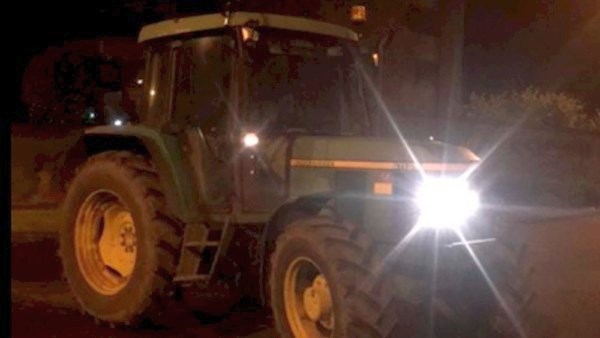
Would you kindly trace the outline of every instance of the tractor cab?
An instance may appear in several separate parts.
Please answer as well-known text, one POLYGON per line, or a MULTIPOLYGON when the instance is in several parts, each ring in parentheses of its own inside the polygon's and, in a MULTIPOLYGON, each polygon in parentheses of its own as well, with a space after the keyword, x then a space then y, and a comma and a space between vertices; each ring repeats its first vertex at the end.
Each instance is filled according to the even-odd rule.
POLYGON ((206 204, 232 207, 235 202, 228 199, 237 187, 240 206, 245 211, 269 212, 286 199, 287 163, 287 149, 295 138, 308 135, 364 136, 371 133, 372 127, 369 90, 363 78, 373 65, 363 63, 358 48, 358 35, 347 28, 315 20, 271 14, 235 12, 227 16, 214 14, 167 21, 144 27, 138 40, 146 46, 146 70, 141 118, 145 125, 184 137, 203 156, 190 157, 201 187, 209 187, 216 183, 218 188, 206 188, 206 194, 202 199, 206 204))
POLYGON ((217 14, 207 15, 163 22, 145 27, 140 34, 140 41, 146 44, 147 68, 144 112, 148 123, 177 129, 183 126, 200 126, 206 134, 228 126, 229 120, 236 120, 234 128, 238 133, 251 130, 271 134, 293 130, 315 133, 361 133, 368 123, 364 113, 364 95, 360 95, 360 84, 355 70, 357 35, 349 29, 314 20, 270 14, 236 12, 227 17, 217 14))

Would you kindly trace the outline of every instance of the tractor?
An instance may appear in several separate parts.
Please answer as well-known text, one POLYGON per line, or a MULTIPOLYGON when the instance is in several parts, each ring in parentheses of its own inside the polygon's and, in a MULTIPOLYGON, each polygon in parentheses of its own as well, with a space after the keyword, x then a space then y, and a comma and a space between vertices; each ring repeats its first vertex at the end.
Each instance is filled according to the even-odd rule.
POLYGON ((485 191, 471 179, 481 160, 468 149, 431 140, 407 140, 386 112, 371 77, 373 67, 358 49, 358 34, 345 27, 307 18, 251 12, 228 12, 168 20, 143 27, 138 40, 144 46, 145 70, 139 122, 102 125, 87 129, 81 139, 87 156, 70 182, 64 201, 59 250, 66 278, 81 308, 100 322, 121 326, 135 326, 165 318, 165 305, 173 300, 187 300, 203 312, 224 313, 243 298, 250 298, 272 309, 275 326, 281 337, 465 337, 517 336, 525 334, 521 323, 530 294, 523 266, 523 245, 486 205, 485 191), (396 137, 386 138, 373 133, 374 114, 384 114, 383 121, 394 126, 396 137))

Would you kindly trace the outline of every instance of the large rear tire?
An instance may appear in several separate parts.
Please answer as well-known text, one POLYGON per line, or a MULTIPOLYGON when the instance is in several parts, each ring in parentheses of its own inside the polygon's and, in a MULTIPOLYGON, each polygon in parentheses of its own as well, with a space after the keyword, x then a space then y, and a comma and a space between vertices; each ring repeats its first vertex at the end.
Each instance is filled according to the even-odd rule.
POLYGON ((141 156, 126 152, 110 151, 93 156, 81 167, 69 188, 64 205, 64 221, 60 230, 60 252, 65 276, 76 298, 83 310, 99 320, 114 325, 138 325, 148 319, 159 321, 166 303, 175 269, 183 228, 168 211, 158 176, 149 160, 141 156))

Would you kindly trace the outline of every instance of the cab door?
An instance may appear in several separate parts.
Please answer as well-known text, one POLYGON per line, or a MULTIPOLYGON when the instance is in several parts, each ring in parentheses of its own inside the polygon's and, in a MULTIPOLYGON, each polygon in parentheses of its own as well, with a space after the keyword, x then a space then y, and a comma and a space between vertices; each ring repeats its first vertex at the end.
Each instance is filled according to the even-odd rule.
POLYGON ((230 89, 231 65, 226 45, 231 39, 222 32, 198 36, 183 41, 173 49, 172 67, 173 75, 170 124, 178 130, 189 165, 193 168, 195 182, 201 203, 212 211, 219 210, 226 211, 232 208, 233 179, 231 157, 231 143, 228 139, 230 100, 230 89))

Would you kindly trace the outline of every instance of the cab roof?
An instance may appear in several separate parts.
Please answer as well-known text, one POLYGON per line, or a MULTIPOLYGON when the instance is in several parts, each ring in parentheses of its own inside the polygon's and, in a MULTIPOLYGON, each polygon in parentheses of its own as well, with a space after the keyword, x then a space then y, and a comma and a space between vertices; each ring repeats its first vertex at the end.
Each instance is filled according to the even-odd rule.
POLYGON ((139 35, 138 41, 143 42, 156 39, 189 33, 205 31, 217 29, 229 26, 241 26, 250 21, 254 21, 258 26, 282 29, 325 35, 354 41, 358 41, 358 34, 348 28, 326 22, 299 17, 272 14, 248 12, 234 12, 228 18, 221 14, 213 14, 194 16, 183 18, 168 20, 148 25, 143 27, 139 35))

